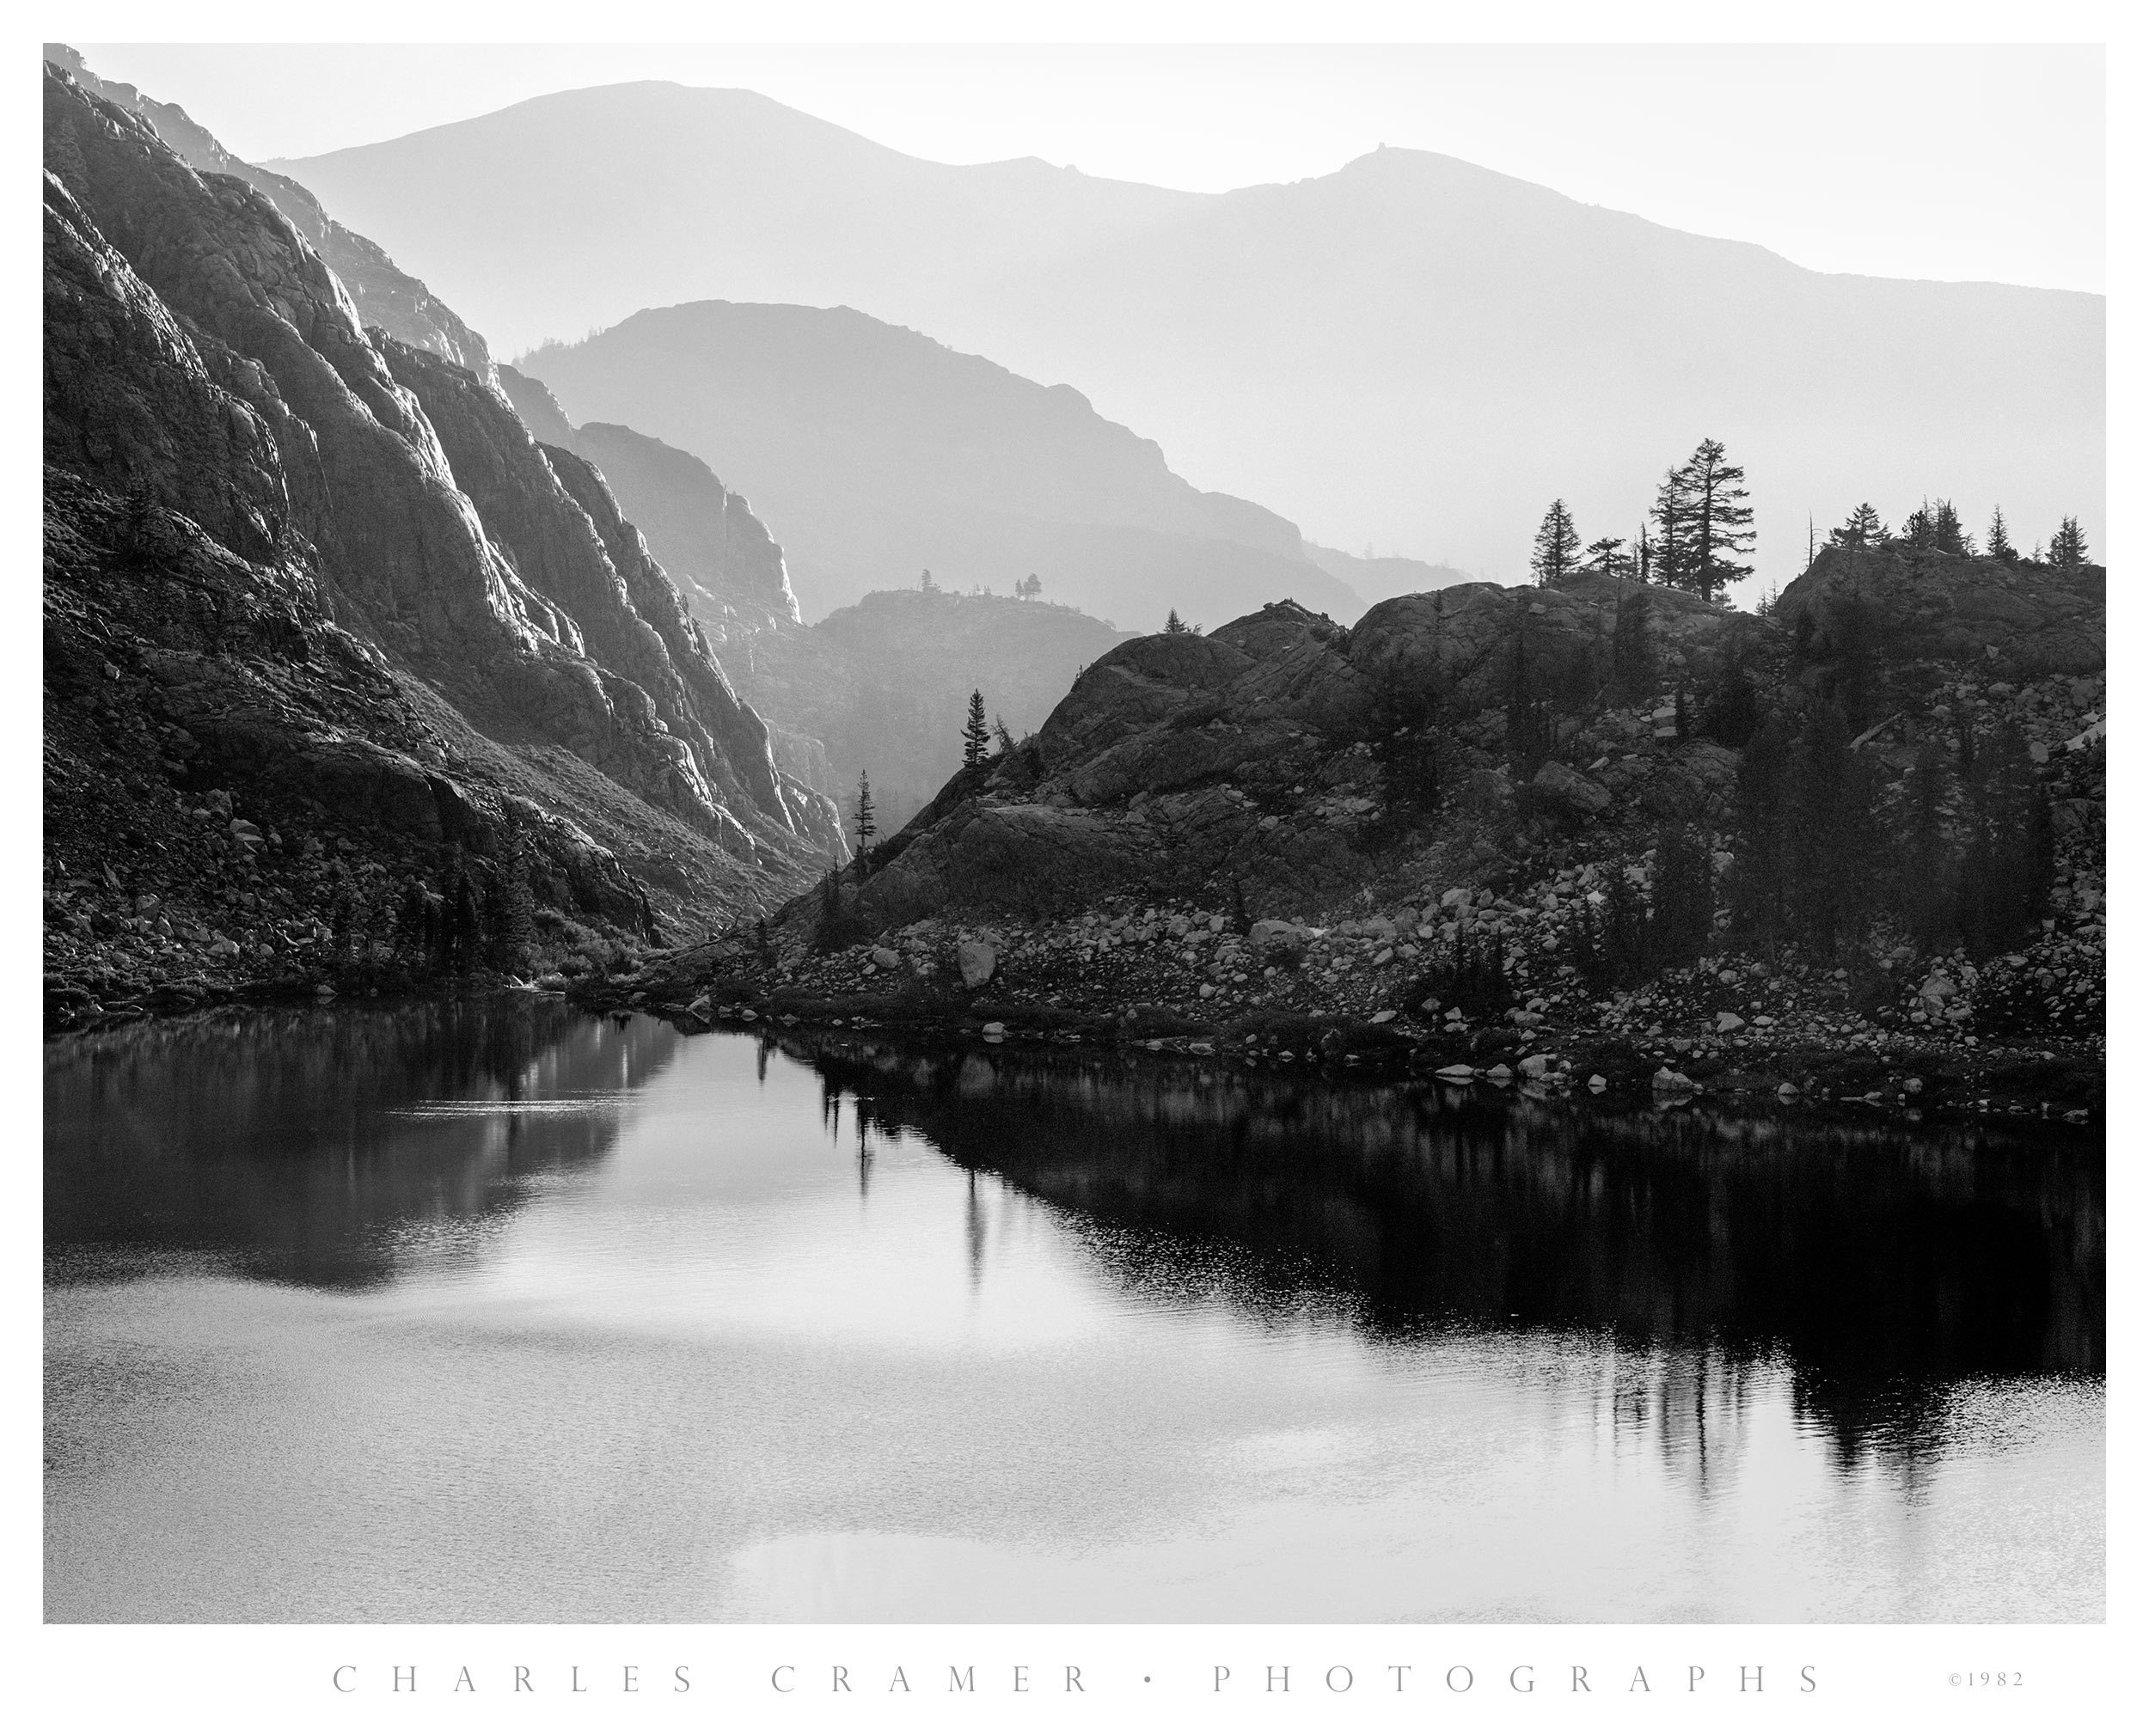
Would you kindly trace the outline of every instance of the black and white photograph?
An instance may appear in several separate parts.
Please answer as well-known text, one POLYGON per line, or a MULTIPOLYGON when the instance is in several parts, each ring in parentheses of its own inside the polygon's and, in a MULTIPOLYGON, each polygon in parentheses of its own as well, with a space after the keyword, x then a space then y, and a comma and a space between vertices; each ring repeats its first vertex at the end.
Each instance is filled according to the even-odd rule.
POLYGON ((1767 1707, 1868 1728, 1819 1648, 1847 1629, 1935 1647, 1903 1691, 2027 1730, 2060 1705, 2011 1636, 2085 1646, 2121 1616, 2107 1541, 2107 101, 2106 44, 2018 8, 1986 38, 1721 40, 1429 35, 1305 41, 1326 19, 1263 14, 1268 40, 1073 40, 965 13, 962 33, 823 34, 768 17, 732 41, 531 41, 279 40, 370 21, 166 17, 163 40, 43 42, 40 609, 41 798, 41 1208, 24 1616, 124 1677, 133 1632, 250 1635, 288 1729, 508 1713, 597 1688, 572 1728, 628 1727, 628 1700, 719 1728, 875 1727, 878 1715, 1131 1723, 1350 1728, 1356 1704, 1423 1727, 1487 1702, 1699 1703, 1727 1729, 1767 1707), (656 1636, 483 1653, 505 1629, 656 1636), (1644 1651, 1584 1644, 1600 1629, 1691 1636, 1644 1651), (1286 1658, 1213 1635, 1311 1635, 1286 1658))

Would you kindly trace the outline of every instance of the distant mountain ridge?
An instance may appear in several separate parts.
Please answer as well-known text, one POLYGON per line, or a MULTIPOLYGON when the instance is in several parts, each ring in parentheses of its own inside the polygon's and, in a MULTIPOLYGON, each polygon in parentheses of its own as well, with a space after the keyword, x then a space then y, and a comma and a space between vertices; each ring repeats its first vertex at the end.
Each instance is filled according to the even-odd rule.
POLYGON ((574 417, 630 425, 696 454, 744 490, 763 517, 782 526, 794 583, 807 615, 819 616, 875 590, 911 585, 928 569, 944 589, 1008 590, 1034 572, 1049 596, 1127 626, 1160 627, 1168 608, 1212 620, 1285 595, 1348 621, 1363 608, 1350 587, 1309 559, 1295 524, 1252 503, 1197 489, 1171 471, 1158 445, 1099 417, 1074 388, 1038 386, 995 364, 852 310, 706 302, 643 312, 577 345, 548 346, 519 359, 518 374, 542 381, 574 417))
POLYGON ((1518 580, 1546 503, 1564 497, 1589 535, 1631 534, 1663 471, 1705 436, 1724 440, 1754 487, 1763 578, 1803 565, 1808 515, 1829 523, 1869 497, 1893 520, 1928 496, 2005 504, 2013 522, 2045 529, 2072 512, 2097 545, 2103 535, 2103 300, 1993 284, 1917 283, 1815 273, 1752 245, 1686 234, 1434 153, 1386 148, 1318 178, 1209 196, 1097 180, 1030 160, 960 168, 920 162, 750 93, 640 84, 558 93, 413 136, 288 163, 340 217, 377 236, 514 349, 704 297, 856 307, 1042 381, 1074 382, 1104 415, 1162 442, 1183 474, 1270 504, 1328 544, 1438 552, 1460 567, 1518 580))
POLYGON ((593 462, 682 591, 740 694, 769 724, 771 747, 779 767, 849 810, 860 773, 870 773, 882 827, 900 828, 960 765, 959 729, 972 690, 986 694, 989 714, 1019 736, 1037 729, 1083 667, 1130 635, 1068 606, 916 587, 872 592, 806 627, 789 590, 785 553, 745 504, 693 455, 624 425, 591 421, 576 428, 543 382, 502 364, 499 376, 523 421, 560 467, 593 462))

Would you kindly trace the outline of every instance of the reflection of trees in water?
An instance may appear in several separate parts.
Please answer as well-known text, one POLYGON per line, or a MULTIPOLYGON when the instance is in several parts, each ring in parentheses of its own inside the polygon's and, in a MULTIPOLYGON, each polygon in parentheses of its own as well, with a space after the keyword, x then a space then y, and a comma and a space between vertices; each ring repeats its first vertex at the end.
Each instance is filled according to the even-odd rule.
POLYGON ((53 1042, 46 1048, 46 1236, 60 1277, 70 1268, 64 1250, 88 1244, 140 1253, 210 1252, 236 1258, 260 1277, 335 1287, 370 1285, 391 1275, 399 1240, 466 1230, 513 1207, 525 1177, 583 1169, 602 1159, 617 1135, 617 1111, 412 1116, 407 1111, 430 1103, 545 1102, 631 1091, 669 1062, 679 1038, 670 1027, 640 1017, 625 1024, 582 1015, 548 998, 507 996, 458 1001, 232 1011, 53 1042))
MULTIPOLYGON (((1761 1359, 1787 1359, 1800 1410, 1825 1422, 1846 1455, 1870 1442, 1918 1454, 1941 1423, 1947 1383, 1970 1376, 2103 1370, 2103 1203, 2101 1160, 2076 1137, 1751 1117, 1695 1109, 1595 1115, 1548 1103, 1427 1087, 1323 1085, 1113 1060, 918 1053, 857 1038, 784 1045, 820 1071, 826 1092, 856 1094, 867 1125, 920 1134, 962 1165, 992 1171, 1073 1214, 1069 1226, 1120 1283, 1163 1301, 1209 1298, 1279 1324, 1327 1313, 1378 1341, 1459 1328, 1550 1328, 1607 1333, 1613 1349, 1663 1387, 1646 1398, 1654 1428, 1695 1445, 1761 1359)), ((1605 1402, 1630 1403, 1616 1375, 1605 1402)))

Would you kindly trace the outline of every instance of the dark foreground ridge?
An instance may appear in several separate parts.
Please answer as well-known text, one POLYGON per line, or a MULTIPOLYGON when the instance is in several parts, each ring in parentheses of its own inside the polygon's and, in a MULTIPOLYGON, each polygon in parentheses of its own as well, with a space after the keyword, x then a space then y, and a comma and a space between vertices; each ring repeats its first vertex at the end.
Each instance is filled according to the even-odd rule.
POLYGON ((2101 1115, 2103 1054, 2103 576, 1888 547, 1828 551, 1763 620, 1667 590, 1589 576, 1556 590, 1470 586, 1379 605, 1350 633, 1285 603, 1218 631, 1136 639, 1093 664, 1035 737, 955 779, 907 828, 771 920, 578 985, 589 1005, 645 1007, 691 1025, 774 1020, 1019 1043, 1130 1045, 1294 1069, 1423 1073, 1544 1093, 1852 1098, 1897 1109, 2101 1115))

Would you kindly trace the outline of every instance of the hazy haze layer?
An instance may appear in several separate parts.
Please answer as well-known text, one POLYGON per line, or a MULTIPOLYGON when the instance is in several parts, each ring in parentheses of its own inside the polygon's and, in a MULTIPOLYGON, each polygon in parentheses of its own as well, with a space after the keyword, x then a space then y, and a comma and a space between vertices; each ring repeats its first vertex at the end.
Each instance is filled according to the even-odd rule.
POLYGON ((1313 180, 1209 196, 1095 180, 1032 160, 955 168, 908 157, 750 93, 641 83, 560 94, 408 138, 280 165, 431 283, 505 351, 612 323, 640 309, 707 297, 854 306, 1043 381, 1074 383, 1105 416, 1156 438, 1196 484, 1260 499, 1324 542, 1400 552, 1520 577, 1530 531, 1553 494, 1570 500, 1587 535, 1631 531, 1663 468, 1711 434, 1748 465, 1759 511, 1762 575, 1783 579, 1803 563, 1807 515, 1830 523, 1862 498, 1896 518, 1925 495, 1952 497, 1975 522, 2000 500, 2023 539, 2042 536, 2072 510, 2102 548, 2103 301, 2070 292, 1823 276, 1748 245, 1691 236, 1430 153, 1384 150, 1313 180))

